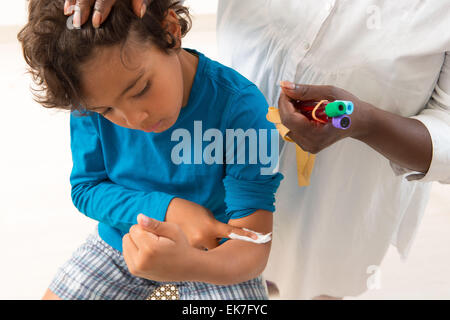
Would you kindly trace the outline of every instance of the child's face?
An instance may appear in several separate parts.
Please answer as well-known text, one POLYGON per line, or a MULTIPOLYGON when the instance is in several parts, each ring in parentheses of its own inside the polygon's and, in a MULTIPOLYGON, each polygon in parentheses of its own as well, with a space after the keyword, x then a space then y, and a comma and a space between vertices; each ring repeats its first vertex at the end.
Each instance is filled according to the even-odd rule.
POLYGON ((180 110, 185 99, 182 66, 177 53, 167 54, 161 51, 154 45, 142 45, 129 41, 123 50, 122 61, 120 46, 98 49, 93 59, 81 66, 81 79, 82 93, 88 105, 87 109, 103 114, 106 119, 122 127, 150 132, 160 133, 174 125, 179 115, 180 110))

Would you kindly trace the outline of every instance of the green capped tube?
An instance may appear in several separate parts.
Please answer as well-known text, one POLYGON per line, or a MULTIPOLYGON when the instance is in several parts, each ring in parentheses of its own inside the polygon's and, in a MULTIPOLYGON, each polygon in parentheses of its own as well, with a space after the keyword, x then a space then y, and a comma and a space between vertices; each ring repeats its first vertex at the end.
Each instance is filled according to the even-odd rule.
POLYGON ((342 101, 335 101, 328 103, 325 107, 325 112, 327 116, 331 118, 340 116, 346 114, 346 110, 347 108, 346 104, 342 101))

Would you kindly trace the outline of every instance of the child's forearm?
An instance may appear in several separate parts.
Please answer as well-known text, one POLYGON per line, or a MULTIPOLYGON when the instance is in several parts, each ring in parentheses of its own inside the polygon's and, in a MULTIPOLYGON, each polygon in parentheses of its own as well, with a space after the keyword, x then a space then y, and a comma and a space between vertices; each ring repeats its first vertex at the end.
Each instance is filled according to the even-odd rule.
MULTIPOLYGON (((149 218, 144 215, 139 215, 138 224, 131 227, 128 234, 123 237, 123 255, 131 274, 140 277, 157 281, 194 281, 205 282, 220 285, 226 285, 243 282, 256 277, 264 270, 269 256, 271 243, 258 244, 241 240, 230 240, 219 246, 208 251, 204 251, 191 246, 181 228, 174 223, 164 222, 149 218)), ((266 234, 272 231, 272 213, 264 210, 258 210, 246 217, 227 221, 230 225, 239 228, 245 227, 257 232, 266 234)))
MULTIPOLYGON (((204 251, 198 250, 193 258, 195 267, 192 271, 191 277, 194 281, 198 281, 210 283, 218 285, 228 285, 243 282, 254 278, 261 274, 265 267, 270 253, 271 242, 261 244, 257 244, 240 240, 228 240, 223 244, 209 251, 204 251)), ((230 220, 228 223, 234 226, 247 228, 264 233, 272 232, 272 213, 264 210, 259 210, 249 216, 241 219, 230 220)))
POLYGON ((193 281, 197 281, 209 283, 217 285, 229 285, 250 280, 260 275, 263 271, 266 265, 270 251, 271 242, 263 244, 257 244, 239 240, 229 240, 220 246, 210 251, 204 251, 198 250, 195 259, 195 267, 192 271, 191 277, 193 281))

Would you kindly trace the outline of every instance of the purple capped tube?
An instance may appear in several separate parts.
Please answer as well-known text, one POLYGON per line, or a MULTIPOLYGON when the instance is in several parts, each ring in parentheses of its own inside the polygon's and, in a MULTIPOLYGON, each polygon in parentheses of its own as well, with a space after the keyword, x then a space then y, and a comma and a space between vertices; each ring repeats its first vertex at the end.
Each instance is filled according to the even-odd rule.
POLYGON ((332 119, 332 124, 335 128, 342 129, 344 130, 349 128, 351 124, 351 120, 349 116, 345 115, 342 115, 342 116, 330 118, 332 119))

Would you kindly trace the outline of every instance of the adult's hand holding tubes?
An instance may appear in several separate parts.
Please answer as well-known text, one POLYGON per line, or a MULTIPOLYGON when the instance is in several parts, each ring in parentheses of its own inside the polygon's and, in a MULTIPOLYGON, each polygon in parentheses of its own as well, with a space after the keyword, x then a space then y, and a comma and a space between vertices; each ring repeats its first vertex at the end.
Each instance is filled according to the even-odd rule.
POLYGON ((330 86, 308 85, 301 85, 283 81, 281 84, 282 92, 279 101, 279 112, 282 123, 291 131, 287 135, 305 151, 315 154, 338 141, 345 138, 350 137, 357 138, 367 133, 367 129, 366 125, 369 112, 370 106, 359 99, 350 93, 342 89, 330 86), (352 101, 355 106, 355 110, 352 109, 352 125, 347 126, 345 130, 340 130, 331 122, 321 122, 314 121, 300 111, 298 107, 302 104, 307 105, 313 101, 314 106, 319 101, 324 101, 326 100, 330 101, 341 100, 352 101))
POLYGON ((366 144, 390 160, 405 168, 419 172, 426 173, 430 166, 432 155, 432 143, 430 135, 426 127, 420 121, 382 110, 362 100, 345 90, 337 87, 324 85, 312 85, 294 84, 287 81, 281 81, 282 92, 279 101, 279 111, 282 124, 290 130, 288 136, 304 150, 313 154, 317 153, 338 141, 348 137, 356 139, 366 144), (339 100, 353 101, 354 110, 351 116, 351 126, 346 130, 337 129, 330 123, 323 124, 310 120, 295 108, 294 103, 299 102, 321 101, 322 100, 334 101, 339 100))

